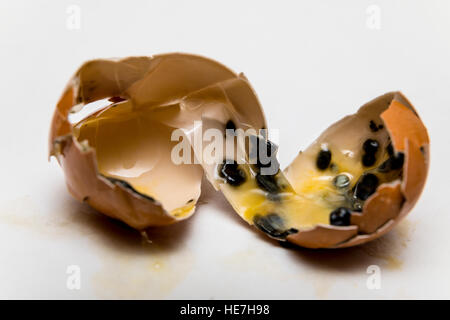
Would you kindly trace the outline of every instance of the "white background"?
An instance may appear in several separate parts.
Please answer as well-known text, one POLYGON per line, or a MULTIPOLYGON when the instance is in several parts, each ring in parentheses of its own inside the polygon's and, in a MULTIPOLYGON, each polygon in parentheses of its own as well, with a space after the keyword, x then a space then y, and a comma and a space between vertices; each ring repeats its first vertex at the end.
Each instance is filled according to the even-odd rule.
POLYGON ((449 176, 448 172, 450 116, 450 1, 123 1, 33 1, 1 0, 0 5, 1 170, 0 201, 0 298, 256 298, 450 298, 450 251, 449 176), (415 105, 430 132, 432 159, 427 186, 418 204, 405 221, 387 236, 363 247, 337 251, 287 250, 251 229, 236 215, 220 194, 216 194, 205 184, 203 203, 192 218, 173 227, 158 229, 152 235, 153 245, 142 245, 139 234, 102 216, 71 198, 66 189, 62 172, 55 161, 47 162, 47 137, 53 109, 69 77, 86 59, 151 54, 173 51, 196 53, 211 57, 247 75, 259 95, 271 128, 280 129, 280 159, 284 167, 332 122, 357 110, 360 105, 388 91, 401 90, 415 105), (68 290, 66 269, 70 264, 81 267, 81 290, 68 290), (381 267, 381 290, 369 290, 366 285, 368 265, 381 267), (81 29, 73 30, 67 26, 70 4, 81 8, 81 29), (380 9, 379 29, 370 28, 371 13, 366 11, 371 4, 380 9))

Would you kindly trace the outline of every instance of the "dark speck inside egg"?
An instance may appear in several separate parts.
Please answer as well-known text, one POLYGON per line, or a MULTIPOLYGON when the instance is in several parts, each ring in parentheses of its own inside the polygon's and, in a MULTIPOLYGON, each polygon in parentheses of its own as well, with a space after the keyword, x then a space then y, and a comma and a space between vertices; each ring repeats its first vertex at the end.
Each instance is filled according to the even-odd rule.
POLYGON ((317 155, 316 165, 319 170, 324 170, 328 168, 330 164, 332 156, 331 151, 326 148, 322 148, 319 152, 318 157, 317 155))
POLYGON ((367 153, 374 154, 378 151, 379 147, 379 142, 376 140, 372 139, 368 139, 364 142, 363 146, 363 150, 367 153))
POLYGON ((235 129, 236 131, 236 126, 234 122, 231 120, 229 120, 226 124, 225 129, 228 130, 232 130, 234 134, 235 129))
POLYGON ((368 139, 364 142, 363 146, 363 150, 364 152, 362 156, 362 160, 363 166, 368 167, 373 166, 376 162, 376 155, 378 151, 379 147, 379 142, 376 140, 372 139, 368 139))
POLYGON ((279 240, 283 240, 289 235, 299 231, 293 228, 287 229, 286 228, 282 219, 279 215, 274 213, 269 214, 265 216, 255 215, 253 221, 256 227, 260 230, 267 234, 271 237, 279 240))
POLYGON ((227 183, 233 186, 238 186, 244 183, 246 179, 246 175, 244 171, 240 168, 236 161, 232 160, 234 161, 226 161, 218 166, 219 176, 225 179, 226 183, 227 183))
POLYGON ((390 172, 391 171, 398 170, 402 168, 404 163, 404 155, 403 153, 399 153, 396 155, 392 155, 384 162, 378 167, 378 171, 384 173, 390 172))
POLYGON ((371 173, 366 173, 361 176, 356 185, 354 191, 355 197, 361 200, 365 200, 369 198, 376 190, 378 186, 379 182, 379 180, 377 176, 371 173))
POLYGON ((265 191, 270 192, 268 193, 274 194, 278 193, 281 189, 276 179, 276 175, 267 175, 257 174, 256 177, 256 181, 258 186, 265 191))
POLYGON ((350 223, 351 211, 347 208, 341 207, 331 212, 330 217, 330 224, 336 226, 346 226, 350 225, 350 223))

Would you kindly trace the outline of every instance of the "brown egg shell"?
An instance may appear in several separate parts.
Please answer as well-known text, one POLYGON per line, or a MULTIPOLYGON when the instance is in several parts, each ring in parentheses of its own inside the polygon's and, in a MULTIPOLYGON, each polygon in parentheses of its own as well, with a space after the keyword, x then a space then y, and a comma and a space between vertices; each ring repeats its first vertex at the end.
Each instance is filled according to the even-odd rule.
POLYGON ((111 217, 125 222, 134 228, 139 229, 143 229, 149 226, 158 226, 167 225, 176 222, 175 218, 167 214, 156 200, 152 200, 120 184, 113 183, 98 173, 96 162, 95 150, 91 148, 83 152, 82 147, 75 146, 79 143, 73 136, 68 136, 59 142, 61 149, 59 154, 60 162, 65 174, 68 189, 75 198, 88 204, 97 210, 111 217))
POLYGON ((308 230, 302 230, 287 237, 288 241, 307 248, 342 248, 362 244, 380 237, 389 231, 411 210, 418 199, 425 184, 429 163, 429 140, 427 131, 414 108, 401 92, 392 92, 377 98, 361 107, 357 114, 369 108, 378 108, 383 104, 387 104, 380 116, 392 140, 394 152, 403 152, 405 156, 403 168, 403 180, 380 185, 377 190, 365 203, 361 213, 353 212, 350 227, 337 227, 330 225, 318 225, 308 230))
MULTIPOLYGON (((52 121, 49 142, 50 156, 55 156, 64 170, 67 186, 72 195, 80 201, 84 201, 99 211, 113 218, 118 219, 137 229, 144 229, 151 226, 167 225, 188 218, 194 211, 200 192, 202 173, 194 179, 191 177, 184 189, 188 192, 196 194, 191 200, 194 204, 192 210, 182 217, 175 217, 164 209, 164 203, 138 192, 125 181, 118 181, 105 176, 99 172, 95 149, 77 140, 73 134, 73 127, 68 118, 70 112, 78 111, 88 103, 107 98, 114 100, 131 100, 135 105, 158 108, 179 103, 186 95, 214 84, 223 82, 234 99, 248 99, 256 109, 260 121, 265 127, 265 118, 253 90, 242 74, 238 75, 218 62, 196 55, 174 53, 145 57, 132 57, 119 60, 94 60, 83 64, 70 81, 58 103, 52 121), (254 94, 249 97, 239 93, 245 87, 254 94), (230 80, 237 79, 239 84, 230 80)), ((189 169, 186 164, 186 170, 199 170, 189 169)), ((176 185, 172 188, 181 188, 176 185)))

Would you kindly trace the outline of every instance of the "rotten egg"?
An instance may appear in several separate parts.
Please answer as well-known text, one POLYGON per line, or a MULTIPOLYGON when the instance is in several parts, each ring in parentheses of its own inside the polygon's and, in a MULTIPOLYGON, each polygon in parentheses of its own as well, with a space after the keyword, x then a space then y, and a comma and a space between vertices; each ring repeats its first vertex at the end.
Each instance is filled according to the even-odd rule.
POLYGON ((210 59, 186 54, 167 54, 150 57, 135 57, 118 60, 96 60, 85 63, 70 81, 55 110, 50 135, 50 154, 57 158, 64 171, 68 188, 74 197, 87 203, 102 213, 120 220, 137 229, 170 224, 187 218, 195 211, 203 175, 220 191, 244 220, 272 238, 310 248, 338 248, 356 245, 375 239, 392 229, 414 206, 424 186, 429 164, 429 140, 426 128, 408 100, 399 92, 386 93, 361 107, 358 112, 335 123, 324 132, 283 171, 276 159, 276 148, 259 129, 267 128, 263 111, 253 90, 245 77, 210 59), (197 141, 196 134, 209 129, 219 130, 226 140, 245 140, 230 149, 221 144, 221 156, 211 161, 203 153, 208 147, 207 141, 197 141), (181 130, 188 143, 193 163, 174 163, 172 155, 177 143, 171 134, 177 129, 181 130), (107 105, 72 124, 67 117, 92 103, 106 99, 107 105), (240 130, 253 130, 249 140, 235 133, 240 130), (270 157, 269 163, 259 157, 261 149, 270 157))

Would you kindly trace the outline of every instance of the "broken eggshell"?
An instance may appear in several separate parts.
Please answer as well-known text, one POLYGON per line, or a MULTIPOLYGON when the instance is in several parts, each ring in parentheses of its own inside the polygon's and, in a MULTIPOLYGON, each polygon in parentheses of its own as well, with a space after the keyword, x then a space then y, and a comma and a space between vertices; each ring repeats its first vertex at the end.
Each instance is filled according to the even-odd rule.
MULTIPOLYGON (((347 117, 336 123, 326 130, 317 140, 315 144, 331 140, 338 141, 342 139, 348 145, 359 145, 360 125, 369 123, 369 119, 378 119, 386 129, 392 144, 395 153, 403 153, 405 158, 402 168, 402 176, 394 181, 381 184, 376 190, 364 203, 361 212, 351 212, 351 225, 343 227, 324 224, 317 225, 312 228, 287 236, 286 240, 301 246, 311 248, 342 248, 361 244, 370 241, 383 235, 393 228, 412 208, 417 201, 425 184, 429 163, 429 140, 426 128, 415 110, 406 98, 399 92, 392 92, 379 97, 361 107, 357 113, 347 117)), ((305 167, 304 153, 301 153, 285 170, 287 178, 292 184, 296 190, 296 178, 305 167)))
MULTIPOLYGON (((120 220, 137 229, 170 224, 188 218, 193 212, 200 193, 201 178, 204 172, 216 189, 221 189, 238 213, 248 222, 252 224, 243 214, 236 196, 217 176, 216 164, 175 165, 170 158, 170 151, 174 145, 169 136, 172 129, 182 129, 192 145, 196 157, 201 151, 195 149, 193 137, 196 131, 212 128, 224 130, 230 121, 240 129, 266 129, 264 114, 253 90, 243 75, 238 75, 216 62, 202 57, 182 54, 168 54, 150 57, 135 57, 118 60, 95 60, 84 64, 70 81, 55 110, 50 135, 50 154, 56 156, 65 173, 68 189, 78 200, 86 202, 104 214, 120 220), (86 105, 102 99, 109 99, 110 104, 74 125, 68 119, 69 113, 78 111, 86 105), (194 121, 201 121, 201 127, 193 127, 194 121)), ((425 182, 429 161, 429 142, 426 129, 412 106, 400 92, 394 92, 382 96, 366 104, 354 115, 344 118, 325 131, 312 146, 299 155, 285 171, 286 181, 283 192, 295 205, 297 195, 305 194, 297 182, 312 162, 304 155, 316 151, 317 146, 341 141, 355 149, 361 147, 361 132, 368 129, 376 131, 382 126, 387 134, 382 143, 386 146, 388 136, 394 153, 403 154, 401 177, 384 181, 365 199, 360 210, 351 211, 349 226, 341 226, 319 223, 307 228, 291 228, 281 234, 288 241, 307 248, 335 248, 352 246, 372 240, 386 233, 409 212, 419 197, 425 182)), ((331 158, 325 148, 320 162, 314 162, 320 170, 328 170, 331 158)), ((369 157, 362 162, 369 167, 373 160, 369 157)), ((268 199, 274 209, 278 199, 268 199)), ((280 224, 275 215, 267 215, 280 224)), ((277 180, 285 179, 279 171, 277 180)))
POLYGON ((243 108, 237 111, 243 122, 259 128, 265 126, 264 115, 252 88, 244 76, 233 72, 217 62, 200 56, 175 53, 144 57, 132 57, 119 60, 94 60, 83 64, 70 81, 58 103, 52 120, 49 142, 50 156, 55 156, 63 169, 69 191, 76 199, 87 203, 99 211, 111 217, 122 221, 136 229, 166 225, 185 219, 193 213, 199 196, 203 172, 200 166, 193 164, 175 165, 170 158, 171 140, 167 135, 172 129, 189 128, 198 115, 192 110, 183 109, 180 104, 184 97, 203 88, 221 83, 229 101, 242 101, 243 108), (77 112, 88 104, 103 99, 110 99, 110 105, 90 115, 75 125, 69 121, 69 113, 77 112), (144 128, 161 125, 165 136, 157 130, 151 132, 144 128), (163 147, 158 148, 150 144, 152 138, 163 147), (135 136, 138 143, 132 143, 135 136), (131 138, 128 144, 125 138, 131 138), (136 170, 138 163, 141 168, 136 170))
MULTIPOLYGON (((271 175, 261 176, 252 164, 248 162, 248 150, 243 151, 247 156, 243 158, 226 156, 221 163, 212 165, 205 162, 201 163, 208 179, 216 188, 221 190, 234 209, 244 220, 272 238, 310 248, 332 248, 352 246, 372 240, 388 232, 412 207, 417 200, 425 182, 429 159, 429 142, 426 130, 414 109, 400 92, 386 94, 366 104, 354 115, 346 117, 329 128, 285 170, 285 178, 282 172, 271 175), (383 167, 381 183, 368 193, 363 189, 364 201, 355 202, 362 206, 348 213, 348 225, 334 225, 327 223, 329 214, 316 206, 305 206, 309 196, 299 183, 302 176, 308 176, 313 171, 327 171, 329 177, 342 177, 345 173, 343 186, 357 185, 357 181, 371 171, 376 170, 383 167), (333 153, 338 146, 344 148, 340 159, 345 163, 342 170, 331 155, 328 145, 332 145, 333 153), (387 170, 386 166, 394 155, 403 156, 401 165, 396 164, 395 169, 387 170), (361 149, 368 153, 378 151, 378 159, 369 162, 361 153, 361 149), (380 148, 386 149, 385 153, 380 157, 380 148), (298 221, 305 221, 304 225, 298 225, 298 221), (315 220, 322 222, 310 223, 315 220), (297 216, 297 221, 291 218, 297 216)), ((231 121, 231 127, 242 127, 240 120, 232 114, 231 110, 240 108, 239 102, 233 104, 214 86, 210 86, 185 97, 181 103, 186 109, 197 110, 208 106, 208 111, 216 110, 215 114, 201 115, 202 127, 224 130, 231 121)), ((321 181, 315 180, 311 189, 320 188, 321 181)), ((193 150, 198 155, 204 147, 197 150, 193 150)))

